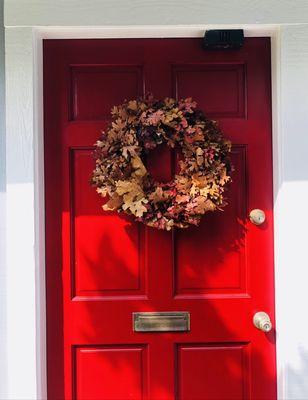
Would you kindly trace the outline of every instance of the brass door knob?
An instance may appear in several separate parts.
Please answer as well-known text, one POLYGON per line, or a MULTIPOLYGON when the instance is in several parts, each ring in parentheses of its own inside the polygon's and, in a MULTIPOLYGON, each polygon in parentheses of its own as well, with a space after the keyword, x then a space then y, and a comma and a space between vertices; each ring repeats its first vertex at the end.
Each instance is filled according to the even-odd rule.
POLYGON ((260 225, 264 223, 266 218, 265 215, 264 211, 260 209, 254 209, 250 212, 249 217, 251 222, 256 225, 260 225))
POLYGON ((270 318, 268 314, 264 312, 258 312, 254 315, 253 319, 253 323, 256 328, 261 330, 264 332, 270 332, 272 328, 272 324, 270 318))

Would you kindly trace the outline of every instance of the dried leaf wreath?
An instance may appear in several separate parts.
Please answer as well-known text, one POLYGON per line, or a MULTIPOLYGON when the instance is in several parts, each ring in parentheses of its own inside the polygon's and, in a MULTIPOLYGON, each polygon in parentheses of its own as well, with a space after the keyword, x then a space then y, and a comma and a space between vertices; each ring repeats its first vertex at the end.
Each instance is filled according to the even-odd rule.
POLYGON ((108 196, 109 200, 103 207, 104 210, 115 210, 134 216, 136 220, 153 227, 169 230, 174 227, 183 228, 199 224, 202 216, 209 211, 220 210, 226 205, 223 196, 225 186, 230 180, 230 157, 231 143, 224 138, 215 121, 209 120, 191 98, 179 100, 168 98, 158 101, 149 95, 142 99, 127 101, 123 105, 113 107, 111 124, 96 144, 96 167, 93 173, 92 182, 101 196, 108 196), (145 165, 146 154, 163 142, 172 148, 180 146, 184 160, 179 162, 179 172, 169 183, 161 183, 154 180, 149 173, 145 165))

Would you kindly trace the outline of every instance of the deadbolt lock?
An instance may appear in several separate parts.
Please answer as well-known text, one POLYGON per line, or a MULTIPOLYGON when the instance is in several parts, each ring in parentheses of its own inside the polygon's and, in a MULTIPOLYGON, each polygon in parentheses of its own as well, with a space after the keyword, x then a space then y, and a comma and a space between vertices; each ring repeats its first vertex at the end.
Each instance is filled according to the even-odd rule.
POLYGON ((260 209, 254 209, 250 212, 249 217, 251 222, 256 225, 260 225, 264 223, 266 218, 265 215, 264 211, 260 209))

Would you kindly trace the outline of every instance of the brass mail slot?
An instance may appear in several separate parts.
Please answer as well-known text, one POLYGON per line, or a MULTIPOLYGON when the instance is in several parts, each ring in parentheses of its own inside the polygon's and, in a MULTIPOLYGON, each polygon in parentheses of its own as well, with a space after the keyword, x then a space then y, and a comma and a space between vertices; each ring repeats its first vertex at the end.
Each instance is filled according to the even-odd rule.
POLYGON ((186 331, 190 330, 190 312, 134 312, 133 315, 133 327, 134 331, 139 332, 151 332, 186 331))

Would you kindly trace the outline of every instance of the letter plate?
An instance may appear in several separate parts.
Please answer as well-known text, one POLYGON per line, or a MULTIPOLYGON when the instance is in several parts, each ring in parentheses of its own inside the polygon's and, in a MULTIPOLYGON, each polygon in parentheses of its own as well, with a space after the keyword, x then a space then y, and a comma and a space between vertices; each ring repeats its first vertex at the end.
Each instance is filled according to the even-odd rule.
POLYGON ((190 331, 190 312, 133 312, 133 328, 135 332, 170 332, 174 331, 179 332, 190 331))

